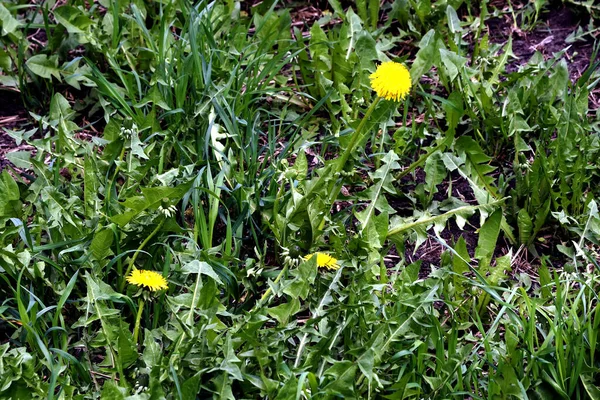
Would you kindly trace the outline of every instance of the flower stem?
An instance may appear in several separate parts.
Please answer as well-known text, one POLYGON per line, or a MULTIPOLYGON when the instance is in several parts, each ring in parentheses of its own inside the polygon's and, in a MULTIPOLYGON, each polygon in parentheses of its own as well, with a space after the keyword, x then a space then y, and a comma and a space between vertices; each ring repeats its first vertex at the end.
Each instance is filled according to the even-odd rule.
POLYGON ((349 143, 347 147, 344 152, 338 160, 335 168, 334 172, 337 173, 341 172, 353 151, 356 146, 364 134, 363 130, 365 126, 371 115, 375 109, 380 100, 380 97, 376 97, 376 98, 371 105, 367 110, 364 116, 359 125, 352 135, 349 143))
POLYGON ((136 318, 136 320, 133 333, 133 341, 136 346, 138 342, 139 331, 142 313, 143 313, 144 303, 145 305, 143 298, 141 297, 140 296, 138 310, 136 318))
MULTIPOLYGON (((271 287, 269 287, 260 299, 258 303, 256 304, 262 306, 262 304, 272 292, 272 291, 271 287)), ((274 281, 275 284, 278 283, 283 276, 287 271, 288 270, 288 266, 286 265, 281 271, 274 281)))
POLYGON ((125 278, 129 275, 138 256, 141 251, 151 239, 154 236, 158 233, 164 224, 167 218, 163 218, 161 222, 157 226, 150 234, 141 244, 136 251, 130 261, 124 276, 121 277, 122 281, 120 287, 120 292, 122 292, 124 288, 125 284, 125 278))
MULTIPOLYGON (((373 102, 367 110, 356 130, 353 132, 348 145, 343 153, 336 161, 333 172, 336 177, 344 168, 356 146, 365 134, 364 129, 368 120, 375 109, 381 98, 377 96, 373 102)), ((335 180, 329 191, 328 200, 333 204, 338 194, 341 189, 341 185, 336 185, 335 180)))
MULTIPOLYGON (((110 210, 111 202, 111 196, 113 187, 117 178, 118 174, 120 171, 120 166, 117 165, 108 186, 107 185, 106 196, 106 211, 107 215, 111 216, 111 208, 110 210)), ((122 161, 125 154, 126 149, 125 142, 119 155, 118 160, 119 162, 122 161)))

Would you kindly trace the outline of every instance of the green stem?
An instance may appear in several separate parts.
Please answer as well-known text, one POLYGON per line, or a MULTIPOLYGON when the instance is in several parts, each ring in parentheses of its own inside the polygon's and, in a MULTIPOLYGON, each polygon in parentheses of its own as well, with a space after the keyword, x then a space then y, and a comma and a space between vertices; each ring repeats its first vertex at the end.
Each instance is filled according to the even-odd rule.
POLYGON ((138 342, 138 340, 140 324, 144 306, 144 301, 142 297, 140 297, 139 302, 138 310, 136 318, 136 320, 133 333, 133 341, 136 346, 138 342))
POLYGON ((399 180, 413 171, 417 167, 425 161, 426 161, 429 156, 440 149, 451 144, 452 139, 447 139, 439 143, 435 146, 431 148, 423 155, 419 159, 412 163, 409 167, 398 174, 395 177, 396 180, 399 180))
MULTIPOLYGON (((357 129, 353 132, 348 145, 343 153, 336 161, 336 163, 333 168, 333 176, 336 177, 344 168, 356 146, 363 137, 366 132, 363 132, 367 122, 375 109, 381 98, 377 96, 376 98, 367 110, 357 129)), ((342 185, 335 185, 335 180, 329 191, 328 200, 333 204, 342 185)))
MULTIPOLYGON (((272 292, 272 288, 270 287, 269 287, 260 299, 258 303, 257 302, 257 306, 261 306, 262 304, 272 292)), ((275 284, 279 282, 288 269, 288 268, 287 264, 281 271, 274 281, 275 284)))
POLYGON ((369 108, 367 110, 357 129, 353 132, 352 136, 348 145, 344 152, 338 160, 335 168, 334 173, 338 173, 342 171, 345 165, 353 151, 356 146, 364 134, 363 131, 365 126, 371 115, 375 109, 380 100, 380 97, 376 97, 376 98, 369 108))
MULTIPOLYGON (((110 206, 112 190, 119 172, 120 172, 120 167, 117 165, 114 172, 106 191, 106 212, 110 217, 110 206)), ((125 143, 124 143, 120 154, 118 158, 119 158, 119 162, 122 161, 125 154, 126 148, 125 143)))
POLYGON ((130 273, 138 256, 141 251, 147 244, 152 238, 154 236, 158 233, 164 224, 167 218, 163 218, 161 222, 157 226, 144 241, 143 241, 134 254, 129 263, 127 269, 125 273, 121 278, 122 279, 120 287, 120 292, 124 291, 123 290, 125 285, 125 281, 124 277, 128 276, 130 273))

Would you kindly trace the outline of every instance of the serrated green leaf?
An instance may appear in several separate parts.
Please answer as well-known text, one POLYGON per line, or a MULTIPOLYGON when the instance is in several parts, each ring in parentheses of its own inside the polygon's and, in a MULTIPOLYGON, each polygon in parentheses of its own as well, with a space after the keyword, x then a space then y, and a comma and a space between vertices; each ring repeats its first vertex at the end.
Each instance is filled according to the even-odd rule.
POLYGON ((299 298, 304 299, 308 296, 318 272, 317 268, 316 259, 318 257, 312 257, 307 261, 301 263, 298 268, 291 273, 293 278, 284 285, 283 292, 295 299, 299 298))
POLYGON ((182 385, 181 395, 182 400, 196 400, 200 389, 201 373, 196 373, 191 377, 186 380, 182 385))
MULTIPOLYGON (((368 194, 370 202, 366 209, 356 214, 357 218, 361 223, 360 234, 367 227, 371 219, 375 215, 375 211, 379 199, 385 200, 385 192, 394 193, 395 191, 391 183, 392 171, 400 169, 400 166, 398 162, 399 158, 393 151, 389 151, 382 160, 383 164, 372 176, 373 180, 377 182, 373 187, 368 190, 368 194)), ((394 212, 395 211, 388 206, 384 209, 380 209, 380 211, 394 212)), ((385 203, 379 203, 382 204, 387 204, 386 200, 385 203)))
POLYGON ((460 120, 464 114, 463 100, 462 96, 459 92, 455 91, 448 96, 447 102, 442 103, 442 107, 446 114, 446 119, 448 127, 448 132, 454 132, 460 120))
POLYGON ((357 368, 356 364, 350 361, 339 361, 326 370, 324 374, 327 376, 331 376, 333 380, 324 388, 325 392, 331 395, 338 395, 347 398, 355 397, 354 384, 355 376, 357 368))
POLYGON ((98 179, 96 176, 96 165, 95 160, 92 154, 88 154, 84 160, 84 204, 87 216, 92 216, 98 209, 98 190, 99 184, 98 179))
POLYGON ((111 220, 122 227, 128 223, 136 216, 143 211, 149 211, 156 210, 162 203, 163 199, 165 199, 171 203, 175 203, 180 200, 183 195, 188 191, 192 183, 193 182, 191 182, 175 187, 164 187, 142 188, 142 196, 130 197, 123 202, 123 206, 130 209, 130 211, 112 217, 111 220))
POLYGON ((99 229, 94 236, 91 243, 90 248, 92 254, 96 260, 103 260, 111 254, 111 248, 114 238, 114 233, 109 227, 105 227, 99 229))
POLYGON ((355 48, 356 53, 360 61, 361 68, 367 68, 371 65, 373 61, 378 59, 377 49, 376 48, 376 42, 373 38, 368 32, 363 30, 358 36, 356 41, 355 48))
POLYGON ((458 76, 468 60, 464 57, 460 56, 454 52, 441 48, 439 51, 441 60, 444 66, 445 67, 443 71, 449 78, 452 82, 458 76))

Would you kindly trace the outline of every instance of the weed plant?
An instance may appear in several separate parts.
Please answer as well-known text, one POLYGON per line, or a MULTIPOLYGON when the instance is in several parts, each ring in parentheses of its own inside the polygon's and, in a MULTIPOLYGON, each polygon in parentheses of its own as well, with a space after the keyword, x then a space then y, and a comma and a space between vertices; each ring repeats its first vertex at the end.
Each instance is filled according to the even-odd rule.
MULTIPOLYGON (((598 210, 598 128, 587 100, 600 79, 594 52, 588 69, 574 83, 561 53, 547 60, 538 52, 512 72, 512 42, 491 44, 484 27, 492 5, 459 1, 319 2, 331 11, 299 24, 294 10, 276 2, 97 1, 70 0, 62 2, 0 2, 0 83, 20 93, 32 119, 24 128, 5 129, 3 134, 31 147, 6 154, 12 165, 0 173, 0 399, 112 399, 489 398, 600 398, 597 351, 600 217, 598 210), (410 74, 393 100, 372 74, 385 64, 410 74), (422 260, 408 261, 427 241, 442 249, 438 262, 425 274, 422 260), (555 231, 562 240, 548 244, 557 250, 545 255, 537 245, 555 231), (535 268, 521 269, 523 252, 534 258, 535 268), (469 193, 455 194, 454 181, 463 182, 469 193), (402 42, 413 46, 399 54, 402 42), (450 226, 459 235, 445 236, 450 226)), ((533 28, 549 4, 538 1, 522 10, 518 20, 533 28)), ((383 86, 394 84, 395 74, 384 75, 383 86)))

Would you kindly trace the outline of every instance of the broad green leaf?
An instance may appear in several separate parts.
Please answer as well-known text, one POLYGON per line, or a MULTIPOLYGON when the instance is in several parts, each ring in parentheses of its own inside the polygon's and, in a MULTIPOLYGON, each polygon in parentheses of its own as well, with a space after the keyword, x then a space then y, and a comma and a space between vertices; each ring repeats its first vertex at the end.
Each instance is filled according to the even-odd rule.
POLYGON ((309 50, 312 58, 315 70, 324 71, 324 77, 329 78, 331 77, 329 71, 331 71, 331 57, 329 53, 328 46, 329 41, 326 34, 318 24, 314 24, 310 30, 311 34, 309 50))
POLYGON ((31 57, 27 60, 25 64, 29 68, 31 72, 45 79, 50 79, 53 75, 57 80, 61 81, 60 71, 61 71, 58 67, 58 56, 54 55, 50 57, 44 54, 38 54, 31 57))
POLYGON ((269 315, 277 320, 279 324, 283 325, 287 324, 291 316, 298 312, 300 309, 300 301, 296 298, 292 298, 289 302, 278 305, 279 306, 269 308, 267 311, 269 315))
POLYGON ((314 238, 318 237, 321 233, 323 229, 325 221, 329 208, 321 198, 317 197, 307 205, 307 212, 312 232, 312 237, 314 238))
POLYGON ((500 230, 500 225, 502 218, 502 210, 500 209, 492 214, 486 221, 479 231, 478 245, 475 251, 475 257, 480 260, 485 259, 489 260, 493 254, 496 247, 496 244, 500 230))
POLYGON ((51 120, 55 121, 68 120, 70 119, 75 115, 67 99, 60 93, 56 93, 52 98, 50 106, 49 116, 51 120))
POLYGON ((54 16, 58 22, 66 28, 69 33, 84 33, 88 28, 94 24, 92 20, 84 14, 84 12, 77 8, 72 6, 65 5, 60 7, 59 7, 54 10, 54 16))
POLYGON ((416 5, 415 10, 418 17, 422 24, 425 24, 427 18, 432 12, 431 0, 420 0, 416 2, 416 5))
POLYGON ((450 5, 448 5, 446 9, 446 14, 449 28, 452 33, 457 33, 462 32, 462 28, 460 25, 460 20, 455 9, 450 5))
POLYGON ((357 364, 363 374, 371 382, 375 376, 373 369, 374 369, 374 353, 372 349, 368 349, 359 359, 357 364))
POLYGON ((135 155, 141 159, 146 160, 149 158, 144 151, 144 146, 143 146, 136 129, 132 129, 130 143, 131 153, 135 155))
POLYGON ((368 226, 371 219, 375 214, 376 207, 382 212, 395 212, 387 203, 385 197, 385 193, 395 193, 392 183, 392 171, 400 169, 400 166, 398 162, 399 158, 394 151, 389 151, 382 160, 384 164, 372 175, 372 179, 377 182, 373 187, 368 189, 367 193, 370 203, 366 209, 356 214, 357 218, 361 223, 360 234, 368 226))
POLYGON ((599 388, 594 381, 594 380, 591 376, 587 375, 582 375, 581 374, 580 379, 587 394, 591 400, 600 400, 600 390, 599 388))
POLYGON ((3 3, 0 3, 0 21, 2 24, 2 36, 14 33, 17 29, 23 25, 22 23, 13 17, 9 10, 5 7, 3 3))
POLYGON ((165 101, 159 89, 158 85, 153 85, 148 94, 135 106, 138 108, 150 103, 156 105, 164 110, 169 111, 171 109, 165 101))
POLYGON ((293 168, 296 173, 296 179, 300 181, 305 180, 307 176, 308 170, 308 162, 306 156, 305 150, 299 150, 294 163, 293 168))
POLYGON ((377 60, 378 56, 376 46, 376 42, 371 35, 367 32, 363 30, 358 36, 355 46, 355 50, 360 62, 361 68, 367 68, 372 65, 372 61, 377 60))
POLYGON ((531 241, 531 237, 533 228, 533 223, 531 218, 525 207, 518 212, 517 217, 517 222, 519 230, 519 236, 520 244, 529 245, 531 241))
POLYGON ((292 272, 293 279, 286 283, 282 291, 292 297, 292 299, 299 299, 297 298, 305 299, 308 295, 311 289, 317 274, 317 270, 316 257, 311 257, 311 259, 300 264, 298 268, 292 272))
POLYGON ((298 382, 295 376, 291 375, 290 377, 286 379, 282 388, 278 392, 274 400, 294 400, 299 399, 301 395, 298 390, 298 382))
POLYGON ((445 165, 439 152, 435 152, 430 156, 426 160, 424 169, 426 174, 425 180, 427 189, 428 192, 433 194, 437 192, 436 186, 442 183, 445 178, 446 178, 447 172, 445 165))
POLYGON ((12 68, 13 63, 9 53, 1 49, 0 50, 0 71, 4 71, 9 72, 12 68))
POLYGON ((136 345, 133 341, 133 336, 129 328, 128 324, 121 320, 119 326, 117 345, 117 351, 119 358, 119 362, 126 368, 132 365, 139 357, 136 345))
POLYGON ((540 285, 540 290, 543 298, 548 298, 551 296, 551 290, 550 286, 552 283, 552 278, 547 266, 544 261, 538 268, 538 272, 540 285))
POLYGON ((362 22, 360 17, 356 14, 352 8, 349 8, 346 14, 347 25, 349 28, 349 32, 348 32, 350 39, 347 50, 346 49, 345 59, 349 60, 355 48, 356 41, 357 41, 359 36, 363 31, 362 22))
POLYGON ((96 260, 103 260, 107 257, 112 253, 110 249, 113 243, 114 237, 114 232, 108 227, 100 227, 94 236, 91 243, 90 248, 92 254, 96 260))
POLYGON ((460 56, 454 52, 442 48, 439 49, 441 60, 444 66, 445 67, 443 71, 448 77, 452 82, 458 76, 468 60, 464 57, 460 56))
POLYGON ((106 126, 103 132, 103 138, 109 142, 113 142, 118 140, 121 136, 121 128, 124 124, 119 119, 112 117, 106 126))
POLYGON ((496 258, 496 264, 494 267, 490 267, 490 273, 488 279, 488 283, 493 286, 497 286, 500 282, 504 281, 508 277, 507 273, 509 273, 512 269, 511 264, 512 254, 510 251, 509 253, 501 257, 496 258))
POLYGON ((453 258, 453 272, 460 275, 464 273, 469 271, 470 256, 468 251, 466 242, 463 236, 461 236, 455 245, 454 248, 457 254, 453 258))
POLYGON ((350 361, 338 361, 324 372, 325 375, 330 377, 334 380, 328 384, 324 389, 327 394, 341 396, 345 398, 351 398, 355 397, 354 384, 357 365, 350 361))
POLYGON ((489 83, 494 84, 498 82, 498 78, 499 74, 503 72, 510 56, 512 56, 516 58, 512 50, 512 36, 509 36, 508 41, 503 49, 502 54, 500 58, 497 62, 497 66, 493 71, 492 76, 488 79, 489 83))
POLYGON ((231 380, 227 373, 222 373, 215 377, 212 381, 215 385, 216 390, 213 398, 221 400, 236 400, 232 390, 231 384, 231 380))
POLYGON ((114 301, 119 300, 125 296, 115 291, 112 287, 100 280, 91 276, 87 271, 85 277, 87 288, 87 296, 86 300, 93 304, 99 301, 108 300, 114 301))
POLYGON ((210 277, 220 284, 223 284, 219 276, 209 264, 205 262, 197 260, 192 260, 192 261, 183 265, 181 269, 183 273, 188 274, 202 274, 210 277))
POLYGON ((86 155, 84 162, 84 203, 86 211, 86 216, 91 217, 94 213, 98 211, 98 195, 99 181, 96 175, 96 171, 97 171, 95 159, 92 153, 86 155))
POLYGON ((442 103, 442 107, 446 113, 446 119, 448 127, 448 131, 454 132, 461 118, 463 117, 464 113, 463 99, 461 94, 457 91, 453 91, 448 97, 447 101, 442 103))
POLYGON ((7 171, 3 171, 0 177, 0 217, 9 217, 18 216, 18 212, 20 209, 20 192, 17 184, 11 175, 7 171))
POLYGON ((106 380, 102 387, 102 391, 100 395, 100 400, 125 400, 127 392, 126 389, 118 386, 111 380, 106 380))
POLYGON ((162 204, 163 199, 172 204, 178 202, 181 198, 189 189, 192 183, 191 181, 189 183, 180 185, 176 187, 164 187, 142 188, 142 196, 137 196, 126 199, 123 203, 123 206, 131 210, 122 214, 114 216, 110 219, 122 227, 128 223, 136 216, 143 211, 152 211, 157 209, 162 204))
POLYGON ((196 400, 199 392, 202 374, 200 373, 196 373, 191 377, 186 380, 182 385, 181 395, 182 400, 196 400))
POLYGON ((338 17, 343 18, 345 14, 342 6, 339 0, 328 0, 328 2, 334 11, 338 16, 338 17))
POLYGON ((439 52, 438 43, 434 30, 430 30, 424 35, 419 44, 419 50, 416 55, 411 67, 410 72, 413 86, 420 80, 423 75, 427 73, 439 58, 439 52))
POLYGON ((152 332, 146 329, 144 332, 144 349, 141 357, 147 367, 151 369, 160 365, 160 361, 162 356, 162 350, 160 346, 152 334, 152 332))

